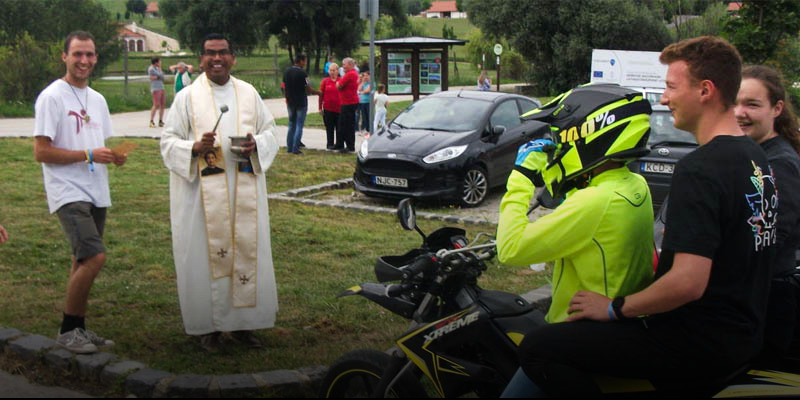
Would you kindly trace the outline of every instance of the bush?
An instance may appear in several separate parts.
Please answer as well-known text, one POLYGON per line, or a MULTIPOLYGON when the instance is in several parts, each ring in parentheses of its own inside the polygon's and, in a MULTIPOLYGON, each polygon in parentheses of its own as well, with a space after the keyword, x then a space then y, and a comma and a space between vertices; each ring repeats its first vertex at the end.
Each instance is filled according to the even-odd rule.
POLYGON ((383 39, 413 36, 426 36, 426 32, 424 22, 412 19, 408 19, 406 25, 396 26, 392 17, 388 15, 381 15, 377 21, 375 27, 375 33, 376 39, 383 39))
POLYGON ((503 47, 503 52, 501 56, 501 65, 502 74, 517 80, 525 79, 527 67, 527 63, 519 53, 510 47, 509 43, 505 40, 494 40, 484 35, 479 29, 475 29, 470 35, 466 46, 467 54, 467 60, 475 65, 482 65, 483 69, 493 70, 497 68, 496 57, 494 53, 494 46, 499 42, 503 47), (483 55, 487 55, 485 65, 483 65, 483 55))
POLYGON ((277 98, 284 97, 282 93, 279 86, 275 86, 272 79, 253 79, 248 82, 252 84, 259 94, 262 99, 267 98, 277 98))
POLYGON ((506 54, 505 50, 501 56, 502 70, 502 75, 508 76, 516 80, 521 80, 525 78, 527 70, 527 64, 523 58, 519 53, 512 51, 508 51, 506 54))
POLYGON ((33 104, 28 102, 16 101, 11 102, 0 102, 0 118, 32 117, 34 113, 33 110, 33 104))
POLYGON ((6 102, 20 101, 25 102, 32 102, 44 88, 54 80, 63 75, 64 69, 63 64, 60 60, 61 49, 59 43, 50 43, 37 41, 26 32, 16 38, 12 44, 0 46, 0 65, 4 65, 0 70, 0 97, 6 102))

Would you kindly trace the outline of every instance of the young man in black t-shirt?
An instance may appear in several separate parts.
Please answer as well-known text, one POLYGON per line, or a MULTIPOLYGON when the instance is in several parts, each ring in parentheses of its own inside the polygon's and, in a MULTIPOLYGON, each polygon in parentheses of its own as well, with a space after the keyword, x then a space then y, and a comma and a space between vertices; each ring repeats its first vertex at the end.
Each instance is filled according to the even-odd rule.
POLYGON ((742 367, 760 351, 776 230, 777 198, 771 171, 764 152, 739 129, 733 113, 741 75, 741 59, 736 49, 723 39, 708 36, 686 40, 670 45, 661 53, 660 61, 668 65, 667 86, 661 101, 672 110, 676 127, 693 133, 701 147, 678 162, 673 178, 662 255, 654 283, 642 291, 626 297, 613 299, 591 292, 578 292, 571 301, 569 322, 546 326, 528 335, 520 345, 520 360, 526 375, 549 395, 597 394, 598 388, 591 375, 596 374, 650 379, 662 388, 682 392, 705 385, 714 379, 726 376, 742 367))
POLYGON ((287 135, 287 152, 296 155, 302 154, 299 147, 304 147, 301 142, 303 126, 308 110, 308 104, 307 95, 321 93, 309 84, 308 76, 305 70, 307 59, 302 53, 295 56, 295 64, 286 70, 283 77, 283 90, 287 105, 289 116, 289 121, 287 135))

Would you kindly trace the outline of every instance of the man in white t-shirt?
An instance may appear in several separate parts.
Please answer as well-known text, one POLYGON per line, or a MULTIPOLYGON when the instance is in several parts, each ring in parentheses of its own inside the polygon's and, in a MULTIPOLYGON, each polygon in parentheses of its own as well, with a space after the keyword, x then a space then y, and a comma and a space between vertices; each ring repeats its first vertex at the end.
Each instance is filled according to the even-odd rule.
POLYGON ((89 32, 75 31, 66 36, 62 58, 66 67, 66 76, 53 82, 39 94, 35 104, 34 151, 35 159, 42 163, 44 182, 50 213, 57 213, 72 250, 72 260, 62 324, 57 336, 58 344, 76 353, 91 353, 97 351, 97 346, 113 345, 112 341, 102 338, 85 328, 85 317, 90 289, 106 260, 102 238, 107 207, 111 206, 106 165, 112 163, 121 166, 126 162, 126 155, 114 153, 104 145, 104 140, 112 135, 111 121, 107 104, 103 96, 88 87, 88 81, 97 60, 94 38, 89 32))

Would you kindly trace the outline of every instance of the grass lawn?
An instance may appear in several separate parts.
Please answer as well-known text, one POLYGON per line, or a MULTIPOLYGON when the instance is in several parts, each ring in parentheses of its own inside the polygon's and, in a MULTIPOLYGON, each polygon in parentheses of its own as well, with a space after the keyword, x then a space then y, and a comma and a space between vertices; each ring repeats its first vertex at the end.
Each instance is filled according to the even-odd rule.
MULTIPOLYGON (((168 174, 161 161, 157 140, 128 138, 141 146, 130 154, 127 166, 110 168, 110 182, 114 206, 109 210, 105 239, 109 261, 92 288, 87 322, 90 328, 118 343, 111 351, 121 357, 145 362, 149 367, 177 373, 222 374, 293 368, 311 365, 326 365, 348 350, 365 347, 386 349, 406 327, 406 321, 359 297, 336 299, 335 295, 353 285, 374 280, 372 269, 378 255, 403 253, 420 244, 417 233, 403 231, 393 216, 270 201, 272 245, 280 305, 276 328, 257 333, 267 345, 263 350, 249 351, 236 347, 212 356, 201 350, 197 340, 184 334, 177 296, 170 236, 168 174)), ((0 173, 4 188, 0 193, 0 221, 7 229, 11 239, 0 248, 0 324, 53 338, 60 322, 69 265, 69 249, 56 216, 48 214, 40 166, 33 160, 31 139, 0 139, 0 153, 4 154, 5 167, 0 173)), ((308 150, 305 157, 290 157, 280 152, 266 179, 270 193, 351 176, 354 157, 308 150)), ((544 284, 544 276, 525 269, 493 264, 481 279, 483 287, 521 293, 544 284)), ((444 223, 421 220, 422 230, 430 232, 444 223)), ((472 237, 487 227, 465 226, 472 237)), ((110 139, 110 147, 123 139, 110 139)))

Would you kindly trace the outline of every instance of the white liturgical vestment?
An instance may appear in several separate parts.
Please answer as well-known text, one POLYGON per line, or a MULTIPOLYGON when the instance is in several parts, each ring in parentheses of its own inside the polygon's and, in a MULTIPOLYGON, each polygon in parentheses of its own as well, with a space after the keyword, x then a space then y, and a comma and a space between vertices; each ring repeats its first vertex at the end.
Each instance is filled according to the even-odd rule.
MULTIPOLYGON (((201 75, 188 87, 178 93, 170 109, 160 143, 164 163, 170 171, 170 210, 174 259, 181 312, 186 333, 192 335, 200 335, 214 332, 263 329, 274 326, 278 303, 271 251, 269 217, 265 173, 277 154, 278 145, 274 136, 275 128, 274 119, 261 100, 256 90, 249 84, 231 78, 224 86, 217 85, 201 75), (244 305, 234 304, 233 293, 234 276, 214 277, 209 260, 209 242, 199 167, 200 157, 192 157, 192 146, 205 132, 193 132, 197 118, 212 118, 211 127, 220 115, 219 108, 224 105, 229 110, 222 114, 217 130, 217 144, 222 146, 230 214, 236 215, 237 174, 240 166, 231 150, 231 136, 254 135, 257 146, 250 159, 255 176, 257 204, 255 219, 257 219, 257 260, 254 278, 256 282, 254 304, 244 305), (216 115, 195 115, 195 109, 216 110, 216 115), (252 127, 239 120, 252 120, 252 127), (209 103, 192 105, 200 99, 209 103), (239 118, 245 113, 253 118, 239 118)), ((231 230, 235 238, 235 219, 230 217, 231 230)))

